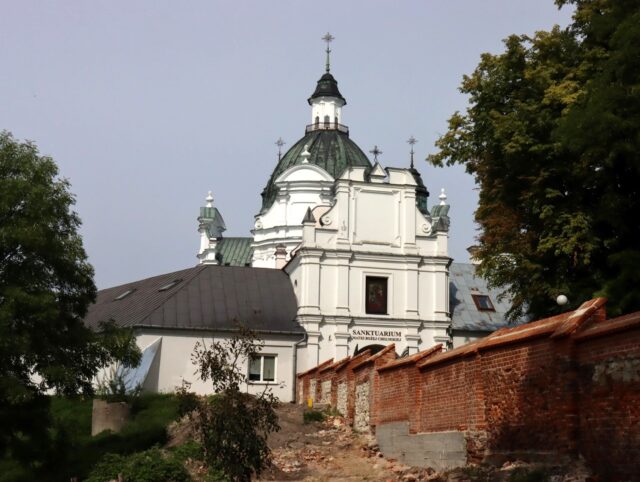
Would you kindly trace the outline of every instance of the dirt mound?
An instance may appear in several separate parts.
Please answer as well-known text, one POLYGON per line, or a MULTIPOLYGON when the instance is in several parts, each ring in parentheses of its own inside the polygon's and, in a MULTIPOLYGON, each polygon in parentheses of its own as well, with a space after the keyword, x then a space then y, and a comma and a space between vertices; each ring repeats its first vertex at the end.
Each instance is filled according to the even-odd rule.
POLYGON ((372 445, 371 437, 355 433, 345 423, 343 418, 338 416, 328 416, 324 421, 304 424, 303 419, 304 408, 299 405, 287 404, 278 408, 281 430, 271 435, 269 441, 273 456, 273 466, 263 474, 259 480, 264 481, 270 480, 343 481, 357 481, 361 480, 378 481, 395 480, 395 474, 387 467, 382 458, 370 451, 367 447, 372 445))

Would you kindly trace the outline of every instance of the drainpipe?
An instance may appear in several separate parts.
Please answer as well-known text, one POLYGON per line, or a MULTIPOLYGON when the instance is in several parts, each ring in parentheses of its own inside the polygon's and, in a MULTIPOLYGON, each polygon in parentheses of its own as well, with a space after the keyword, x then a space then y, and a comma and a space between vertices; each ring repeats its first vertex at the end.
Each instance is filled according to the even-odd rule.
POLYGON ((292 403, 295 403, 296 399, 297 379, 296 377, 297 373, 297 350, 299 345, 307 340, 307 335, 306 330, 301 339, 293 343, 292 347, 293 351, 293 359, 292 378, 293 382, 292 383, 292 403))

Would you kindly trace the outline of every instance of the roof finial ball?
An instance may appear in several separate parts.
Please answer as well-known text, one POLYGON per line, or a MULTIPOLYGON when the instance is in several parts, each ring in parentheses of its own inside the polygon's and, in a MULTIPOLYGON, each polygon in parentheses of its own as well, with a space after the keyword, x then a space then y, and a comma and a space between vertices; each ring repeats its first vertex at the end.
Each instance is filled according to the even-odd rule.
POLYGON ((568 303, 568 299, 566 295, 562 294, 560 294, 556 299, 556 301, 559 306, 563 306, 567 304, 568 303))
POLYGON ((213 200, 212 191, 210 190, 209 189, 208 194, 205 200, 206 200, 206 207, 210 208, 213 207, 213 200))
POLYGON ((439 204, 444 206, 445 205, 446 205, 447 196, 444 188, 441 188, 441 192, 439 196, 437 197, 440 199, 440 203, 439 204))
POLYGON ((335 38, 328 32, 321 38, 327 43, 326 52, 326 73, 330 72, 330 52, 331 54, 330 44, 335 38))

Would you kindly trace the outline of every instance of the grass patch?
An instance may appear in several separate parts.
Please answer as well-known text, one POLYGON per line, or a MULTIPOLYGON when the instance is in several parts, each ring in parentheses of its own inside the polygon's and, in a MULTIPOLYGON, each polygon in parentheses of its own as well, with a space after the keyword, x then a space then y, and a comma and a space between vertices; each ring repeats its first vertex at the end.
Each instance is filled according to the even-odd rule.
POLYGON ((95 437, 91 437, 92 399, 51 397, 51 414, 53 421, 51 455, 43 464, 42 474, 37 474, 37 480, 49 482, 62 481, 68 482, 74 476, 82 479, 87 476, 105 454, 127 455, 145 451, 156 445, 163 445, 167 440, 166 426, 178 417, 178 401, 174 395, 160 394, 144 394, 132 404, 132 418, 120 433, 103 432, 95 437))
POLYGON ((150 449, 125 456, 111 453, 105 455, 92 471, 86 482, 102 482, 115 479, 121 474, 124 480, 140 482, 155 482, 159 481, 186 482, 192 480, 181 461, 168 457, 159 449, 155 447, 150 449))
POLYGON ((201 444, 192 440, 190 440, 185 443, 181 445, 171 448, 170 451, 174 459, 178 460, 183 463, 190 459, 200 461, 204 461, 205 457, 203 448, 201 444))

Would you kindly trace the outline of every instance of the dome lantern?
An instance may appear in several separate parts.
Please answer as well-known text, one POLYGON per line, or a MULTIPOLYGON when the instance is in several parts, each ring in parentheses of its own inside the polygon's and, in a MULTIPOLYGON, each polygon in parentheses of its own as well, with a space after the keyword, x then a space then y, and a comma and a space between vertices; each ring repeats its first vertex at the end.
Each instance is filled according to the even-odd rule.
POLYGON ((330 72, 330 44, 335 38, 328 32, 322 39, 327 43, 326 56, 325 74, 319 79, 315 90, 308 100, 311 107, 312 120, 312 124, 307 127, 307 132, 314 130, 326 130, 333 129, 348 132, 348 129, 342 123, 342 116, 341 109, 346 104, 346 100, 341 94, 338 88, 338 83, 330 72))

